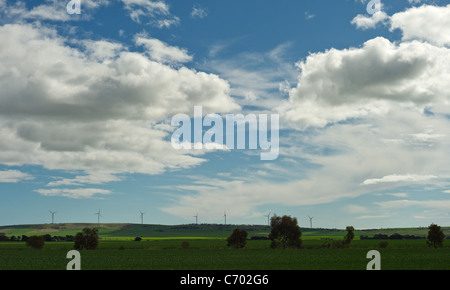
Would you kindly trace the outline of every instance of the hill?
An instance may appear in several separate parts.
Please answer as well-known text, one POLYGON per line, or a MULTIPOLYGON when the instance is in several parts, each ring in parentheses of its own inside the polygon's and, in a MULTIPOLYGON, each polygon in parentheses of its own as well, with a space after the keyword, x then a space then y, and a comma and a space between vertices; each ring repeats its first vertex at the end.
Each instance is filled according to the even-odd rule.
MULTIPOLYGON (((196 238, 227 238, 236 227, 247 231, 249 238, 254 237, 267 237, 270 231, 270 227, 263 225, 240 225, 206 224, 162 225, 138 224, 129 224, 113 223, 109 224, 83 223, 61 223, 59 224, 36 224, 22 225, 0 226, 0 233, 9 236, 18 236, 25 235, 27 236, 48 234, 52 236, 59 236, 74 235, 86 227, 94 228, 99 228, 99 234, 100 238, 132 238, 136 237, 155 238, 183 238, 187 237, 196 238)), ((355 239, 362 235, 371 237, 377 234, 382 234, 391 235, 395 233, 403 235, 427 236, 428 228, 402 228, 380 229, 355 230, 355 239)), ((345 235, 346 231, 342 229, 301 228, 303 239, 314 238, 333 238, 340 239, 345 235)), ((446 227, 443 232, 448 236, 450 235, 450 228, 446 227)))

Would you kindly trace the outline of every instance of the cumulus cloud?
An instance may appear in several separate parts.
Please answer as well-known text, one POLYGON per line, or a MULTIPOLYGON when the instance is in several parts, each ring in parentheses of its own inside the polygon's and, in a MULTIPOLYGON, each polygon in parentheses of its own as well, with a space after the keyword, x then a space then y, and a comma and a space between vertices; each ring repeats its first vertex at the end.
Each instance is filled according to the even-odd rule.
MULTIPOLYGON (((182 66, 175 68, 149 58, 144 54, 133 52, 119 44, 106 41, 80 40, 81 48, 74 48, 53 30, 45 27, 36 27, 31 24, 8 24, 0 27, 0 42, 9 44, 0 48, 0 131, 2 138, 0 142, 0 163, 8 165, 33 164, 52 169, 86 171, 87 177, 80 175, 73 180, 66 179, 53 182, 49 186, 99 184, 118 180, 116 174, 137 172, 147 174, 157 174, 169 170, 194 166, 204 162, 198 151, 193 154, 172 149, 169 136, 172 132, 164 125, 174 115, 180 113, 192 113, 194 105, 202 105, 205 112, 227 112, 241 109, 229 95, 230 85, 216 75, 199 72, 182 66)), ((51 191, 45 190, 41 194, 67 196, 71 194, 82 196, 93 196, 92 192, 51 191)), ((164 45, 170 51, 182 51, 177 48, 170 50, 170 46, 164 45)))
MULTIPOLYGON (((192 188, 194 193, 178 196, 174 203, 162 210, 184 218, 197 211, 204 217, 213 217, 225 209, 231 214, 240 217, 257 213, 258 207, 269 204, 280 204, 290 206, 298 206, 327 203, 344 198, 351 198, 374 192, 401 190, 403 185, 424 187, 431 185, 439 191, 448 189, 450 139, 448 133, 450 96, 447 86, 450 80, 450 50, 434 41, 423 39, 405 39, 396 43, 381 36, 366 42, 359 47, 344 49, 334 49, 313 53, 297 64, 300 71, 297 85, 289 91, 289 99, 274 108, 280 113, 283 126, 304 134, 292 133, 284 136, 280 143, 280 159, 287 158, 301 161, 304 167, 298 168, 290 164, 290 171, 298 173, 284 182, 276 181, 278 176, 274 170, 245 175, 232 171, 226 180, 196 180, 182 189, 192 188)), ((358 218, 384 218, 390 215, 378 213, 374 215, 365 215, 358 218)), ((384 208, 398 207, 401 202, 378 204, 384 208)), ((412 204, 432 206, 438 203, 416 201, 412 204)), ((366 209, 354 206, 347 209, 355 213, 366 209)))
POLYGON ((394 14, 391 18, 391 30, 400 29, 403 34, 403 40, 408 40, 417 39, 426 41, 438 45, 450 45, 450 4, 442 7, 429 5, 423 5, 419 7, 414 7, 402 12, 394 14))
MULTIPOLYGON (((449 99, 450 95, 445 85, 450 77, 450 69, 446 64, 450 59, 450 49, 434 46, 430 44, 416 41, 406 42, 395 44, 382 37, 377 37, 366 42, 362 47, 339 50, 331 49, 324 52, 310 54, 306 59, 297 64, 301 71, 297 87, 291 90, 289 101, 279 107, 280 112, 285 112, 287 120, 306 126, 317 126, 322 127, 328 124, 354 118, 358 118, 385 114, 391 107, 393 103, 413 104, 420 108, 437 104, 445 104, 449 99)), ((445 110, 449 109, 445 106, 441 106, 445 110)))

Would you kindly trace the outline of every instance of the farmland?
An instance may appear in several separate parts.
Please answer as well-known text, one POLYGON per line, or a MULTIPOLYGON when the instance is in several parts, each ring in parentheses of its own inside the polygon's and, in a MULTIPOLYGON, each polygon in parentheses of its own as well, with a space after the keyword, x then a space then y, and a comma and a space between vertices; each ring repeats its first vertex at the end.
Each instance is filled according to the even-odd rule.
MULTIPOLYGON (((368 251, 374 249, 380 252, 382 259, 382 269, 391 270, 423 270, 427 269, 444 270, 450 269, 450 242, 445 239, 443 248, 434 249, 427 247, 425 239, 389 240, 386 248, 380 248, 380 240, 359 240, 360 235, 372 236, 377 233, 426 235, 427 229, 400 229, 355 231, 355 239, 348 248, 336 249, 327 246, 334 240, 341 240, 345 234, 345 230, 325 229, 302 229, 303 249, 293 250, 270 249, 270 240, 248 240, 245 249, 235 250, 227 247, 226 238, 236 226, 230 225, 189 225, 173 226, 122 224, 101 224, 99 233, 100 241, 97 250, 89 251, 80 251, 82 258, 81 267, 85 270, 306 270, 364 270, 369 260, 365 257, 368 251), (138 242, 133 239, 138 236, 143 238, 138 242)), ((33 270, 37 269, 56 270, 64 270, 69 260, 65 256, 73 247, 73 242, 60 241, 46 242, 43 250, 34 250, 28 247, 22 241, 0 242, 0 270, 33 270)), ((84 227, 95 227, 95 224, 60 224, 58 225, 31 225, 0 227, 0 231, 8 236, 48 234, 58 236, 75 234, 84 227)), ((265 237, 270 230, 268 226, 238 226, 249 231, 249 237, 265 237)), ((443 228, 446 234, 449 229, 443 228)))

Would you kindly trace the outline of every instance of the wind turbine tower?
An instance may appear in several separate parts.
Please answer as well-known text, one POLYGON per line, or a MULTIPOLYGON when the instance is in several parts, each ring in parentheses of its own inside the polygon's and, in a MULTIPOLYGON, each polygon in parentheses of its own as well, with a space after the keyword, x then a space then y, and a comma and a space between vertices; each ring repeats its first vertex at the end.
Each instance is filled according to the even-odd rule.
POLYGON ((267 217, 268 221, 268 226, 270 226, 270 216, 271 212, 270 211, 268 215, 264 215, 267 217))
POLYGON ((93 215, 98 215, 98 225, 99 227, 100 220, 100 216, 101 216, 100 212, 100 208, 99 211, 93 215))
POLYGON ((53 212, 49 210, 49 211, 52 215, 52 224, 54 224, 54 215, 56 212, 57 211, 53 212))
POLYGON ((226 212, 224 212, 225 226, 226 224, 226 212))
POLYGON ((310 220, 310 226, 312 229, 312 221, 313 217, 310 217, 308 216, 310 220))
POLYGON ((143 216, 145 213, 141 211, 140 210, 141 220, 141 224, 143 224, 143 216))
POLYGON ((196 224, 198 224, 198 213, 194 216, 196 219, 196 224))

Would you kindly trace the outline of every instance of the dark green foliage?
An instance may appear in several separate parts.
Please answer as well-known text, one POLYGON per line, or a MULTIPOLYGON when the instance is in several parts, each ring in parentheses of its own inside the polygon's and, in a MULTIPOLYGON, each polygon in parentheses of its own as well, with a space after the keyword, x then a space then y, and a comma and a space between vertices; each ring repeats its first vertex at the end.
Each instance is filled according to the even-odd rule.
POLYGON ((84 250, 82 249, 91 250, 96 249, 98 245, 98 229, 94 228, 84 228, 82 232, 78 232, 75 237, 74 242, 74 248, 77 250, 84 250))
POLYGON ((439 226, 435 224, 431 224, 428 228, 429 230, 427 238, 427 243, 429 246, 433 246, 434 248, 441 247, 442 247, 445 236, 440 226, 439 226))
POLYGON ((31 247, 34 249, 41 250, 44 246, 44 238, 41 236, 32 236, 28 238, 27 237, 26 245, 31 247))
POLYGON ((346 229, 347 233, 345 237, 344 236, 344 241, 342 242, 346 245, 349 245, 353 239, 354 237, 354 230, 353 226, 347 226, 346 229))
POLYGON ((236 228, 227 240, 228 244, 227 244, 230 248, 230 246, 236 249, 243 248, 246 246, 248 233, 244 230, 240 230, 239 228, 236 228))
POLYGON ((331 245, 332 248, 344 248, 349 246, 354 237, 354 230, 353 226, 347 226, 346 229, 347 233, 342 241, 334 241, 331 245))
POLYGON ((275 215, 271 219, 271 233, 268 235, 271 241, 271 248, 274 249, 280 247, 284 249, 289 248, 300 248, 302 243, 301 236, 302 234, 296 218, 292 218, 286 215, 282 217, 275 215))

